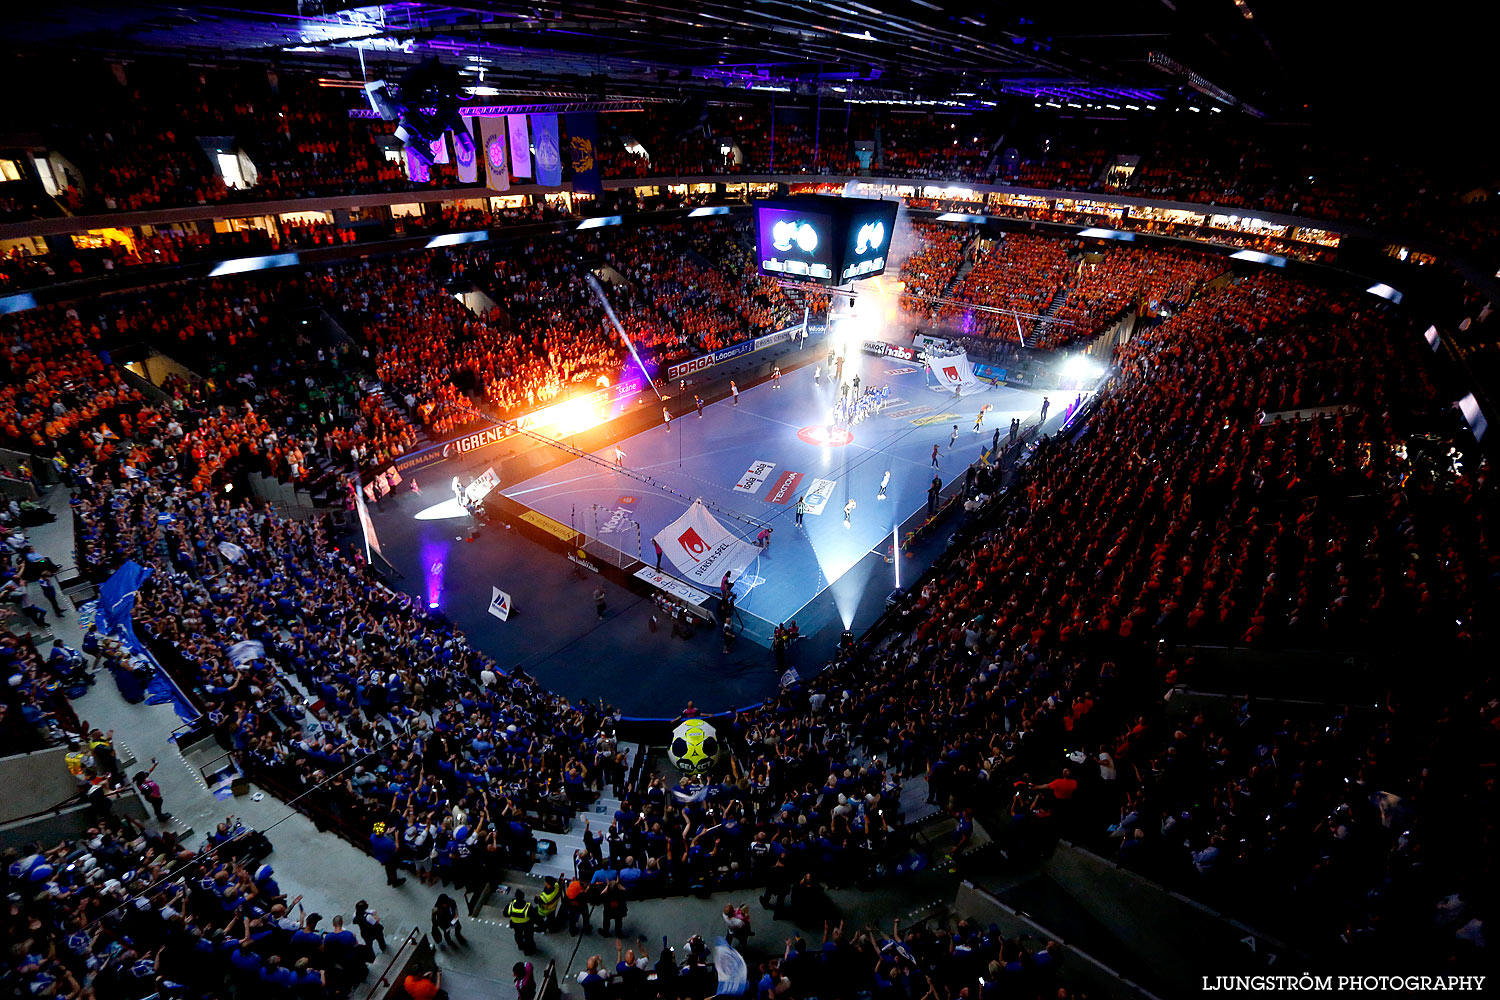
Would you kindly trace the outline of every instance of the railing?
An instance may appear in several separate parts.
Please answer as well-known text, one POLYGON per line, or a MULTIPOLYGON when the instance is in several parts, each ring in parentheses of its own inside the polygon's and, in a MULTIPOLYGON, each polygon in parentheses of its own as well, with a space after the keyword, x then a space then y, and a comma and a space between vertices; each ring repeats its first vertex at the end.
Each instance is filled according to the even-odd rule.
POLYGON ((464 895, 467 912, 470 917, 476 917, 482 908, 495 891, 496 885, 492 882, 483 882, 474 888, 472 892, 465 891, 464 895))
POLYGON ((395 984, 395 977, 399 977, 412 957, 423 936, 420 928, 414 928, 393 952, 391 958, 364 996, 364 1000, 374 1000, 378 997, 384 997, 395 984), (403 963, 393 976, 392 970, 396 967, 398 962, 403 963))

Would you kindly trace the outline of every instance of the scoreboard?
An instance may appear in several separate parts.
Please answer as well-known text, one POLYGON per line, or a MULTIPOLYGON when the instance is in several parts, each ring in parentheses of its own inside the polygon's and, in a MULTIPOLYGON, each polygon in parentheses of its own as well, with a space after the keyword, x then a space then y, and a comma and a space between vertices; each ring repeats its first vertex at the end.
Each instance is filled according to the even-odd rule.
POLYGON ((831 286, 884 273, 893 234, 898 203, 894 201, 808 195, 756 201, 755 208, 758 265, 761 274, 798 279, 831 286))

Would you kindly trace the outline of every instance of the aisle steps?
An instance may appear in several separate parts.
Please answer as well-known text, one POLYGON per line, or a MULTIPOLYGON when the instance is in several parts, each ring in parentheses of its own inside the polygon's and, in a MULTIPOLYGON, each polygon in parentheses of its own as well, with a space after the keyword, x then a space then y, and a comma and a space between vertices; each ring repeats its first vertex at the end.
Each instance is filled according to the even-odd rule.
MULTIPOLYGON (((545 856, 526 872, 526 876, 539 880, 548 875, 573 874, 573 851, 584 849, 583 833, 587 822, 595 832, 606 833, 621 803, 618 798, 603 794, 599 799, 575 815, 568 829, 563 833, 537 832, 538 841, 549 841, 556 845, 556 854, 545 856)), ((627 755, 627 769, 633 767, 641 748, 637 745, 621 741, 618 745, 619 750, 627 755)))

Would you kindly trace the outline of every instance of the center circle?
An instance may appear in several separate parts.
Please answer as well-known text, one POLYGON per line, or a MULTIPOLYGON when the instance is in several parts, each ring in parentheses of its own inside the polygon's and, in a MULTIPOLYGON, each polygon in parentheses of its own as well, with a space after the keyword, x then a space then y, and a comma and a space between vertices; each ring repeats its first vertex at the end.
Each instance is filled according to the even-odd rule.
POLYGON ((842 427, 831 427, 827 425, 811 425, 800 428, 797 434, 800 440, 813 445, 827 447, 842 447, 852 443, 854 437, 851 431, 842 427))

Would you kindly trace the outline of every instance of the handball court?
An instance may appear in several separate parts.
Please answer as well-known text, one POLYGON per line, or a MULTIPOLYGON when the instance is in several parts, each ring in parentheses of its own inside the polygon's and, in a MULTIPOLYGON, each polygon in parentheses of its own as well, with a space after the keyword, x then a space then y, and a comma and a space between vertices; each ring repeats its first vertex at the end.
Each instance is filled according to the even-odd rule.
MULTIPOLYGON (((629 715, 671 718, 689 698, 712 712, 751 705, 776 689, 778 677, 768 640, 776 624, 796 620, 804 640, 793 646, 788 662, 808 676, 828 661, 842 629, 868 627, 896 584, 893 566, 884 560, 896 529, 922 515, 934 473, 941 477, 945 493, 989 447, 996 427, 1004 438, 1012 417, 1034 424, 1044 393, 981 383, 961 396, 929 386, 922 367, 864 355, 843 377, 891 389, 882 410, 851 426, 846 444, 824 444, 838 388, 808 365, 741 392, 737 407, 729 397, 654 426, 520 482, 500 484, 499 494, 595 541, 589 558, 599 561, 597 541, 654 565, 651 538, 701 498, 724 528, 753 544, 762 525, 771 529, 770 541, 736 580, 738 636, 727 654, 716 631, 702 628, 691 641, 678 638, 650 599, 575 566, 494 520, 469 544, 464 520, 417 520, 416 514, 442 501, 447 488, 435 479, 422 495, 405 494, 373 512, 388 555, 403 577, 395 584, 442 609, 503 667, 520 666, 552 689, 574 697, 603 698, 629 715), (494 585, 512 594, 516 613, 505 623, 487 613, 494 585), (592 594, 599 585, 606 590, 606 615, 598 618, 592 594), (801 527, 794 522, 797 497, 811 497, 801 527), (972 428, 982 406, 988 406, 980 432, 972 428), (850 499, 856 503, 845 526, 843 509, 850 499), (879 484, 889 470, 884 500, 879 484), (661 627, 649 629, 653 611, 661 627)), ((901 560, 902 586, 911 583, 942 547, 940 537, 925 539, 917 558, 901 560)), ((714 585, 692 584, 714 594, 708 609, 720 611, 714 585)), ((682 578, 668 559, 661 570, 682 578)))

